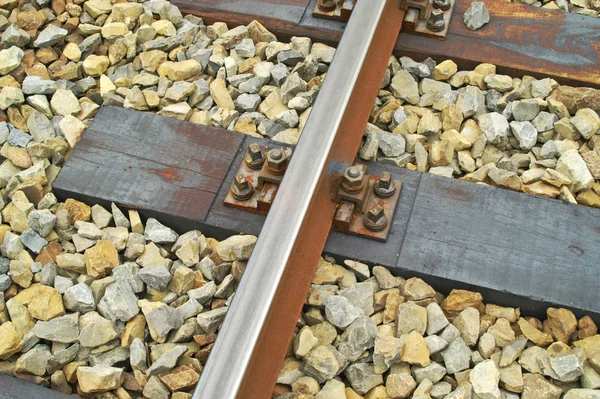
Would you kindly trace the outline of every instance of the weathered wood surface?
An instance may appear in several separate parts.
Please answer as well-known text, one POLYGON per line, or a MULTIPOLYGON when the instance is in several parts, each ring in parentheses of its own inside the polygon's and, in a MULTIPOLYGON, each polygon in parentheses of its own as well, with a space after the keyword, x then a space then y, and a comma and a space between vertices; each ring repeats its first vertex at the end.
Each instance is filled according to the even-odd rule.
MULTIPOLYGON (((421 276, 444 294, 452 288, 471 288, 482 292, 487 300, 509 306, 522 306, 527 314, 541 316, 548 305, 570 306, 578 314, 589 314, 600 322, 600 274, 597 269, 600 255, 600 210, 524 194, 416 172, 385 165, 368 163, 370 173, 389 171, 403 182, 401 201, 397 210, 389 240, 383 243, 338 233, 330 233, 325 251, 340 260, 353 259, 389 266, 405 276, 421 276)), ((255 140, 266 146, 269 142, 214 128, 209 128, 115 107, 103 107, 65 165, 54 184, 55 193, 62 199, 72 197, 105 205, 112 201, 122 206, 140 209, 143 218, 155 216, 179 231, 195 228, 219 238, 239 232, 259 234, 264 220, 263 216, 224 207, 222 202, 247 145, 255 140), (211 178, 196 195, 185 196, 185 201, 172 201, 191 188, 188 184, 205 179, 208 174, 211 178), (174 184, 162 178, 163 170, 185 170, 183 183, 174 184), (158 131, 166 144, 143 144, 150 132, 158 131), (203 192, 212 195, 212 203, 206 208, 203 192)))
MULTIPOLYGON (((240 135, 220 134, 216 135, 205 129, 198 129, 196 125, 141 112, 131 112, 119 107, 107 106, 96 117, 70 158, 70 165, 78 165, 78 168, 65 168, 61 173, 61 180, 70 182, 72 189, 83 193, 97 190, 111 193, 116 198, 122 199, 124 205, 134 205, 138 208, 152 210, 158 218, 163 215, 179 215, 183 228, 186 220, 203 221, 209 210, 231 163, 243 140, 240 135), (80 178, 82 176, 95 176, 92 180, 80 178)), ((60 191, 60 184, 55 187, 60 191)))
MULTIPOLYGON (((395 48, 395 55, 408 55, 418 59, 431 57, 439 61, 450 58, 456 61, 461 69, 470 69, 482 61, 497 64, 499 73, 508 73, 518 76, 528 74, 538 77, 550 76, 565 84, 600 87, 600 19, 559 11, 540 9, 525 5, 494 0, 484 0, 491 16, 491 22, 478 31, 469 31, 462 22, 463 14, 470 4, 471 0, 457 0, 448 36, 445 41, 401 33, 395 48)), ((247 24, 256 18, 283 40, 293 36, 307 36, 316 41, 334 44, 340 41, 345 24, 312 17, 312 11, 317 0, 173 0, 183 12, 201 16, 209 23, 221 20, 232 25, 247 24)))

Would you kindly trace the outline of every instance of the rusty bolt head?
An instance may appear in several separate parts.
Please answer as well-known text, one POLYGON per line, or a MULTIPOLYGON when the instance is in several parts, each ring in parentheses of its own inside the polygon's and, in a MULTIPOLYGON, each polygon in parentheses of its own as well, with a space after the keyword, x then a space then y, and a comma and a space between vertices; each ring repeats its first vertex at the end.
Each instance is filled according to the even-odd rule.
POLYGON ((328 12, 334 11, 337 7, 337 3, 336 0, 319 0, 318 3, 318 7, 321 11, 328 12))
POLYGON ((383 172, 375 184, 373 188, 375 193, 378 197, 386 198, 391 196, 395 193, 396 187, 391 175, 389 172, 383 172))
POLYGON ((265 159, 264 154, 262 150, 258 144, 253 143, 248 146, 248 150, 246 154, 245 159, 246 164, 249 168, 257 170, 261 168, 264 163, 265 159))
POLYGON ((437 32, 442 31, 445 27, 444 14, 442 10, 438 9, 433 9, 431 12, 427 21, 427 28, 432 31, 437 32))
POLYGON ((267 153, 267 166, 270 171, 275 174, 279 174, 284 172, 287 165, 287 158, 283 149, 276 148, 271 150, 267 153))
POLYGON ((243 174, 238 174, 234 179, 231 189, 231 193, 234 198, 239 201, 245 201, 252 197, 254 192, 254 188, 250 182, 246 178, 243 174))
POLYGON ((383 230, 387 226, 388 220, 384 209, 381 205, 377 204, 368 210, 364 217, 363 223, 366 228, 371 231, 377 232, 383 230))
POLYGON ((363 169, 358 166, 351 166, 345 169, 342 181, 342 188, 346 191, 353 192, 360 191, 363 187, 363 182, 364 176, 363 169))
POLYGON ((443 11, 446 11, 450 9, 451 5, 451 0, 433 0, 433 5, 434 7, 443 11))

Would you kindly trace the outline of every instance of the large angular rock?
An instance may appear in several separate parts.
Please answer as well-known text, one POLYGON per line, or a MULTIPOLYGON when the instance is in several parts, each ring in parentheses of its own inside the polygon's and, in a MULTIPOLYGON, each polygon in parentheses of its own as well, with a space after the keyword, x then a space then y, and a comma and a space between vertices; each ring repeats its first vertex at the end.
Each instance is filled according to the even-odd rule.
POLYGON ((490 21, 489 11, 488 13, 485 3, 477 1, 472 3, 463 16, 463 21, 469 30, 475 30, 479 29, 490 21))

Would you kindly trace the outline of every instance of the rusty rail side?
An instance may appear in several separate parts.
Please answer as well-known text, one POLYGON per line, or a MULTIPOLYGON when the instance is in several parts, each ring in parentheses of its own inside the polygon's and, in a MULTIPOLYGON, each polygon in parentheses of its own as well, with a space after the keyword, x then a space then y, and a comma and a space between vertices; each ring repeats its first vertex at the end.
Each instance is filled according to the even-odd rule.
POLYGON ((194 399, 261 399, 270 397, 311 281, 330 229, 336 208, 332 199, 344 168, 353 162, 395 42, 400 30, 404 14, 399 7, 399 0, 360 0, 350 21, 313 110, 265 223, 245 273, 194 394, 194 399))

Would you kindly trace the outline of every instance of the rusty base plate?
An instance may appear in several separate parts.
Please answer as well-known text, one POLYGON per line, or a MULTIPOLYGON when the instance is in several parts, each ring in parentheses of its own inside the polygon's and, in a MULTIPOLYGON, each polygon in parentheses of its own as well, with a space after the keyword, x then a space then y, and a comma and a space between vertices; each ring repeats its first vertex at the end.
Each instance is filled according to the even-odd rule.
POLYGON ((419 20, 419 11, 413 8, 409 8, 407 12, 402 26, 402 30, 404 33, 408 33, 416 35, 420 35, 435 38, 441 40, 445 40, 448 32, 453 11, 455 6, 456 0, 452 0, 450 9, 449 9, 443 13, 444 16, 445 26, 443 30, 439 32, 435 32, 429 29, 427 26, 426 20, 419 20))
POLYGON ((343 200, 338 207, 331 230, 344 232, 350 234, 364 236, 379 241, 385 242, 391 228, 391 222, 394 218, 395 212, 402 189, 402 182, 397 180, 393 180, 396 186, 396 190, 392 196, 385 198, 377 197, 373 192, 373 187, 377 180, 377 176, 369 175, 368 189, 371 194, 368 199, 366 209, 369 209, 377 204, 383 207, 388 220, 387 226, 382 230, 377 232, 369 230, 364 226, 364 214, 355 212, 357 206, 352 202, 343 200))
POLYGON ((313 15, 314 17, 332 20, 346 22, 349 20, 350 16, 356 2, 356 0, 344 0, 342 4, 338 4, 335 10, 331 11, 324 11, 319 8, 318 1, 313 11, 313 15))

